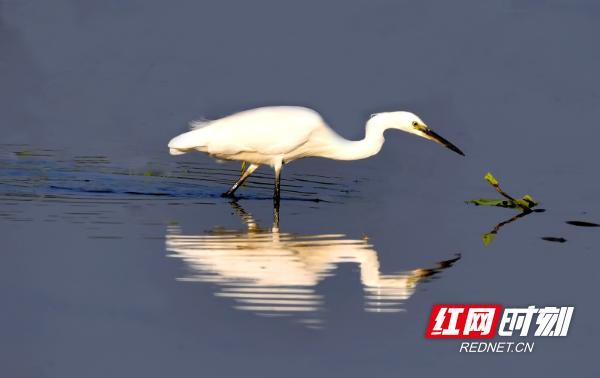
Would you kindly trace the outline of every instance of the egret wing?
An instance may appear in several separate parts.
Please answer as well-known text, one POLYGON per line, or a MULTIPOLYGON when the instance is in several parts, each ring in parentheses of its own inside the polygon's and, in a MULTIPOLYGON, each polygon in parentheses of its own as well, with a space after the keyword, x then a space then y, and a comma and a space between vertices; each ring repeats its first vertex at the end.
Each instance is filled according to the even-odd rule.
POLYGON ((309 109, 293 107, 271 107, 269 108, 261 108, 235 114, 212 122, 206 128, 209 135, 207 146, 207 152, 214 154, 229 155, 244 152, 252 152, 267 155, 275 155, 284 154, 294 150, 308 141, 313 131, 324 125, 322 118, 315 112, 309 109))

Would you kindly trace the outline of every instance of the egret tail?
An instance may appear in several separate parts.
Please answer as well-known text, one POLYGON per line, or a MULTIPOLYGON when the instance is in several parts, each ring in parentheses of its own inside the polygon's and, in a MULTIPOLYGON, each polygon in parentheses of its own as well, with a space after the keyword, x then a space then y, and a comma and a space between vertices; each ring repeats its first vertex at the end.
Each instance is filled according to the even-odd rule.
POLYGON ((169 151, 171 155, 179 155, 184 154, 193 150, 204 151, 208 140, 210 140, 210 136, 206 129, 199 128, 182 134, 177 136, 170 140, 168 145, 169 151))

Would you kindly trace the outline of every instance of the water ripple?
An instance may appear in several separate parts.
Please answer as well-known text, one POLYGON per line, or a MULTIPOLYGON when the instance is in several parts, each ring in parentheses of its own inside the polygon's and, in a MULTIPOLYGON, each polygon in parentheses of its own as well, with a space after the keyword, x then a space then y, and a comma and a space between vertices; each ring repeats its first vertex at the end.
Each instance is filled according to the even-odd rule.
MULTIPOLYGON (((120 166, 111 162, 107 156, 66 156, 64 152, 18 145, 0 145, 0 200, 25 201, 33 200, 119 202, 138 200, 159 200, 180 201, 192 199, 208 199, 214 202, 226 189, 236 181, 240 174, 238 169, 211 166, 204 164, 187 161, 178 161, 170 164, 148 163, 144 167, 134 169, 120 166)), ((283 199, 287 200, 325 202, 340 202, 357 194, 351 183, 339 177, 327 177, 311 174, 303 174, 302 176, 288 175, 282 180, 283 199)), ((246 183, 239 198, 262 200, 271 199, 272 192, 273 176, 266 170, 254 174, 246 183)))

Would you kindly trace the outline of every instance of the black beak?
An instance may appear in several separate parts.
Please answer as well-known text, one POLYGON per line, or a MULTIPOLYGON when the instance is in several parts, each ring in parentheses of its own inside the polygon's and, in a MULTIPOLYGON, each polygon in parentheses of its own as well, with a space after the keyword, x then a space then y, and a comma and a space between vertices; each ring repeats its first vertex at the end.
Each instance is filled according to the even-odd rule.
POLYGON ((457 147, 444 138, 439 135, 427 127, 426 129, 422 130, 421 131, 430 139, 463 156, 465 156, 465 154, 457 147))

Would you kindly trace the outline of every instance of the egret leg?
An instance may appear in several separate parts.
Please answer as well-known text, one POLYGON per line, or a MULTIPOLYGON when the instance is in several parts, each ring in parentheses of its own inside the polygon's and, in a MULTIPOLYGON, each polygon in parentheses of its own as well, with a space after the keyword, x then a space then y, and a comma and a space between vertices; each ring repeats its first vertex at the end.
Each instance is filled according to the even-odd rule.
POLYGON ((277 208, 279 207, 280 197, 280 190, 281 174, 282 164, 280 161, 277 165, 276 163, 274 167, 275 173, 275 179, 274 194, 273 199, 275 207, 277 208))
POLYGON ((254 164, 250 164, 246 170, 243 173, 236 183, 226 192, 221 195, 224 197, 229 197, 233 196, 235 192, 244 182, 259 166, 260 165, 254 164))

